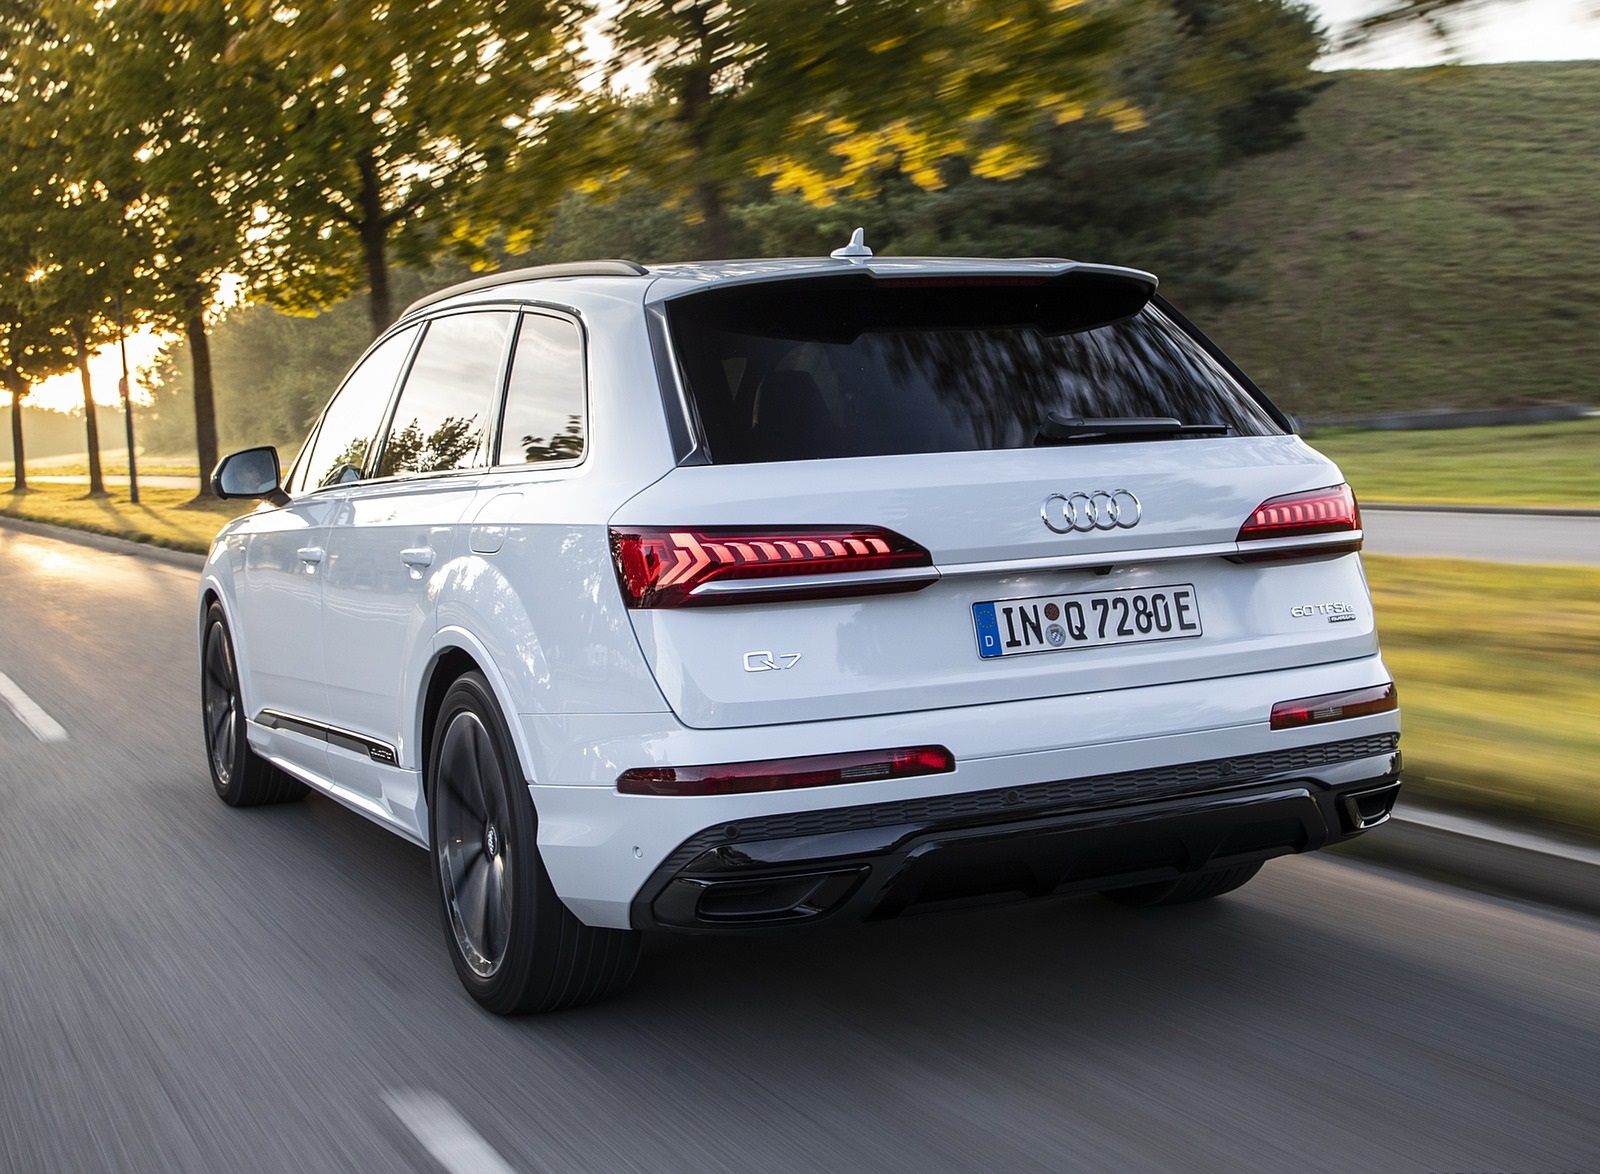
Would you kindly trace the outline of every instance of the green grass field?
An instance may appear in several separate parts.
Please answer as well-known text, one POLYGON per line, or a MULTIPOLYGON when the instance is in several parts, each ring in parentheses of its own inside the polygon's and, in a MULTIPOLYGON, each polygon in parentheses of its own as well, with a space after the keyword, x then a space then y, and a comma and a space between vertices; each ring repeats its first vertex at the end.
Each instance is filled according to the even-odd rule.
POLYGON ((1513 566, 1438 559, 1405 559, 1365 555, 1385 658, 1395 676, 1402 706, 1406 788, 1410 796, 1600 838, 1600 568, 1513 566))
POLYGON ((1256 244, 1233 277, 1258 287, 1261 299, 1194 314, 1197 322, 1290 413, 1311 419, 1428 407, 1462 407, 1543 401, 1600 402, 1593 375, 1600 366, 1600 228, 1593 206, 1600 176, 1600 61, 1575 61, 1339 73, 1303 116, 1306 140, 1290 149, 1248 160, 1229 174, 1238 197, 1215 215, 1227 238, 1256 244))
POLYGON ((1362 502, 1423 503, 1600 508, 1600 418, 1549 424, 1409 432, 1317 432, 1307 442, 1338 463, 1362 502))

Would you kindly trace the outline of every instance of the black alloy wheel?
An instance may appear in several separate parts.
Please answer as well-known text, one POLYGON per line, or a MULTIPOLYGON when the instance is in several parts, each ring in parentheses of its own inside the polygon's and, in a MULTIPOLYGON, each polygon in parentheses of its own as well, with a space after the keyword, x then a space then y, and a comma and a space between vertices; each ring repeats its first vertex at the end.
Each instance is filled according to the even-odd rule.
POLYGON ((201 693, 205 739, 212 782, 219 797, 230 806, 251 806, 289 801, 302 797, 308 788, 258 756, 249 745, 233 647, 221 606, 213 602, 208 609, 202 654, 201 693))
POLYGON ((536 813, 503 719, 485 678, 471 671, 454 682, 444 696, 436 722, 428 775, 430 834, 445 937, 459 978, 472 996, 488 1010, 504 1015, 553 1010, 589 1002, 619 992, 632 975, 638 956, 639 936, 635 931, 589 927, 578 921, 555 892, 538 851, 536 813))
POLYGON ((468 708, 455 715, 442 735, 435 780, 437 851, 444 906, 460 957, 477 978, 490 978, 504 962, 511 917, 510 891, 523 845, 513 844, 508 821, 510 802, 504 773, 482 719, 468 708))

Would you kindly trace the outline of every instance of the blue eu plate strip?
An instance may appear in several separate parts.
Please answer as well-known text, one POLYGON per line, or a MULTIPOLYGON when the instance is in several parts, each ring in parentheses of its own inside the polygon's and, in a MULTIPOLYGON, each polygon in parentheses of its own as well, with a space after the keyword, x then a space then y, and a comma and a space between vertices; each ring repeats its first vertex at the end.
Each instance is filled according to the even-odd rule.
POLYGON ((994 604, 985 602, 973 604, 973 612, 977 635, 980 657, 987 658, 999 657, 1003 654, 998 628, 994 604))

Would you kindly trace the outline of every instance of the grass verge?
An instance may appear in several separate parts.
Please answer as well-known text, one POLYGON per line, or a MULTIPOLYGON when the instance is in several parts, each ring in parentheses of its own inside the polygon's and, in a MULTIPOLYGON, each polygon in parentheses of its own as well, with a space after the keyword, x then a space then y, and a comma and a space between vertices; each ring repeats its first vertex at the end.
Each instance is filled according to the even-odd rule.
POLYGON ((193 490, 141 487, 141 503, 133 506, 124 487, 101 497, 87 497, 85 485, 39 485, 24 493, 0 492, 0 515, 99 533, 168 548, 205 554, 216 531, 230 519, 255 507, 253 502, 240 501, 192 503, 195 496, 193 490))
MULTIPOLYGON (((193 461, 171 460, 147 460, 141 457, 137 467, 140 478, 151 476, 178 476, 195 478, 198 485, 198 470, 193 461)), ((28 478, 70 476, 87 478, 88 466, 83 460, 56 464, 28 461, 27 468, 28 478)), ((101 472, 106 476, 128 476, 128 468, 125 461, 104 461, 101 472)), ((14 480, 14 464, 0 461, 0 480, 9 481, 14 480)))
POLYGON ((1600 418, 1555 423, 1428 431, 1320 431, 1307 442, 1337 463, 1363 502, 1600 508, 1600 480, 1595 471, 1600 462, 1600 418))
POLYGON ((1414 798, 1600 840, 1600 787, 1595 764, 1600 761, 1600 570, 1582 567, 1533 567, 1450 560, 1365 556, 1385 658, 1396 677, 1403 713, 1406 792, 1414 798))

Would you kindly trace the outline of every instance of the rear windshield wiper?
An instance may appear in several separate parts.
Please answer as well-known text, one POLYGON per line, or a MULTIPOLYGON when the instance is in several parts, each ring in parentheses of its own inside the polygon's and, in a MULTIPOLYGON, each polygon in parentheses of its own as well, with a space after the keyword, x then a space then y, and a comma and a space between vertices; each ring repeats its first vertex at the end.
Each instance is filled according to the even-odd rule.
POLYGON ((1040 426, 1034 440, 1035 446, 1084 443, 1103 443, 1151 439, 1193 437, 1215 437, 1229 435, 1232 430, 1229 425, 1218 423, 1186 424, 1174 418, 1158 417, 1133 417, 1100 419, 1067 417, 1051 412, 1040 426))

